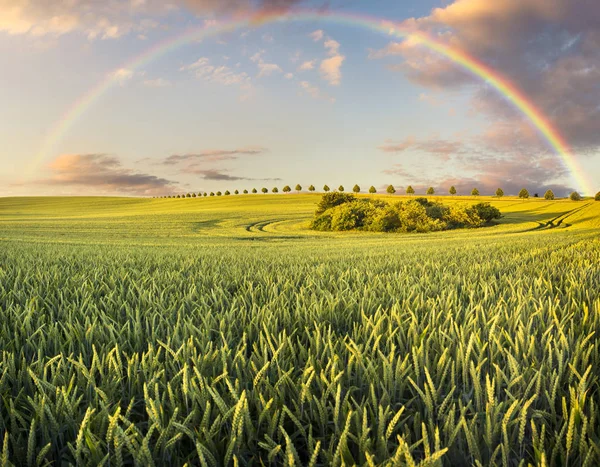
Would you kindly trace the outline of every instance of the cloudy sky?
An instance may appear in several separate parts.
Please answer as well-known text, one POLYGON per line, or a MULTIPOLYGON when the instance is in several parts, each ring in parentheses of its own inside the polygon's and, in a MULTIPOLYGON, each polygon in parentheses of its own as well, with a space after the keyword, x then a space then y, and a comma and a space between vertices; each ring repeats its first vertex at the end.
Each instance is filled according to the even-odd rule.
POLYGON ((600 191, 600 3, 596 0, 199 0, 77 0, 54 2, 44 0, 0 0, 0 195, 118 194, 151 196, 192 191, 245 189, 299 184, 362 186, 433 187, 444 193, 452 183, 463 193, 477 186, 483 194, 501 187, 510 194, 526 186, 532 193, 554 188, 559 195, 575 189, 600 191), (494 68, 521 91, 566 139, 582 172, 575 175, 533 125, 498 92, 447 59, 419 45, 354 24, 335 21, 336 13, 393 21, 402 29, 422 32, 494 68), (288 15, 307 9, 328 13, 309 21, 275 22, 252 21, 249 26, 223 28, 233 21, 275 11, 288 15), (212 31, 202 40, 195 34, 160 53, 149 53, 188 31, 212 31))

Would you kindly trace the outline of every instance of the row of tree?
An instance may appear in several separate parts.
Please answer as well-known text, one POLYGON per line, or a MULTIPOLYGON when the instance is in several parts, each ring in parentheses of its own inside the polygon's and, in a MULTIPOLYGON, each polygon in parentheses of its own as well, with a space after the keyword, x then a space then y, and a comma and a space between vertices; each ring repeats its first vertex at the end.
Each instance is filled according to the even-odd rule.
MULTIPOLYGON (((193 198, 203 196, 227 196, 232 194, 227 189, 223 194, 221 191, 206 193, 208 192, 193 193, 189 193, 182 195, 175 195, 163 196, 160 198, 193 198)), ((530 195, 527 189, 523 187, 517 196, 522 199, 528 199, 530 195)), ((279 189, 275 186, 270 190, 264 186, 260 191, 264 194, 271 193, 279 193, 279 189)), ((548 190, 544 195, 545 200, 554 200, 555 196, 552 190, 548 190)), ((574 201, 578 201, 582 199, 581 195, 577 192, 572 192, 569 197, 574 201)), ((410 184, 406 189, 406 195, 413 195, 417 192, 410 184)), ((397 191, 393 185, 389 185, 385 191, 389 194, 395 194, 397 191)), ((455 186, 450 186, 448 193, 453 196, 457 196, 458 192, 455 186)), ((477 188, 473 188, 470 195, 476 197, 481 195, 477 188)), ((498 188, 495 193, 496 197, 503 197, 504 195, 502 188, 498 188)), ((435 195, 436 191, 433 187, 429 187, 426 192, 427 195, 435 195)), ((288 193, 293 190, 288 184, 282 188, 282 192, 288 193)), ((361 187, 357 184, 351 189, 355 193, 361 193, 361 187)), ((303 188, 299 183, 293 189, 300 194, 303 188)), ((377 189, 372 185, 367 191, 372 194, 377 193, 377 189)), ((310 185, 307 190, 314 193, 316 190, 315 185, 310 185)), ((328 185, 323 185, 323 192, 330 192, 331 190, 328 185)), ((336 191, 345 192, 344 186, 340 185, 336 191)), ((600 191, 595 197, 595 201, 600 201, 600 191)), ((255 195, 259 191, 254 187, 251 191, 255 195)), ((249 195, 249 191, 245 189, 241 193, 249 195)), ((241 191, 235 190, 233 194, 238 195, 241 191)), ((536 192, 533 197, 538 198, 539 196, 536 192)))

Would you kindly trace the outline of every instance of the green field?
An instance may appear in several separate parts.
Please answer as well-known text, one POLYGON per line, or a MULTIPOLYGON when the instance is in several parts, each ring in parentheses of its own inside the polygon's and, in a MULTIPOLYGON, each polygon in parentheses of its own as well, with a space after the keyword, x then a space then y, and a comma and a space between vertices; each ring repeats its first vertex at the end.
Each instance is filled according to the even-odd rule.
POLYGON ((182 199, 83 198, 0 198, 0 465, 376 465, 598 465, 600 461, 600 201, 438 198, 447 203, 493 202, 505 217, 495 227, 424 234, 331 233, 308 230, 319 195, 253 195, 182 199))

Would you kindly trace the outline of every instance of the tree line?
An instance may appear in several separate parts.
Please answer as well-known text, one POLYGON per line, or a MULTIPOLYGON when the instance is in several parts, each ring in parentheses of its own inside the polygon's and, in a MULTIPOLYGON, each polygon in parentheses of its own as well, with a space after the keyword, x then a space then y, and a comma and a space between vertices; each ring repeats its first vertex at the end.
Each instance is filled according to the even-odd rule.
MULTIPOLYGON (((184 194, 158 196, 160 198, 191 198, 213 196, 228 196, 232 194, 228 189, 223 192, 219 191, 213 192, 191 192, 184 194)), ((254 188, 250 190, 245 189, 241 192, 237 189, 233 191, 233 195, 246 194, 256 194, 260 192, 254 188)), ((273 193, 279 193, 279 187, 274 187, 270 190, 263 186, 259 191, 264 194, 273 193)), ((525 187, 519 191, 518 197, 522 199, 528 199, 531 195, 525 187)), ((555 195, 552 190, 547 190, 543 197, 547 200, 555 200, 555 195)), ((574 191, 568 197, 574 201, 579 201, 583 198, 578 192, 574 191)), ((389 185, 384 192, 391 195, 398 193, 396 189, 393 185, 389 185)), ((410 196, 417 194, 415 190, 410 184, 405 190, 406 194, 410 196)), ((447 192, 452 196, 460 196, 455 186, 451 186, 447 192)), ((502 188, 498 188, 495 193, 496 197, 501 198, 506 196, 502 188)), ((434 187, 429 187, 426 191, 427 195, 431 196, 436 194, 434 187)), ((356 183, 351 190, 357 194, 361 192, 361 187, 356 183)), ((473 188, 470 194, 474 197, 480 196, 480 192, 477 188, 473 188)), ((280 190, 284 193, 290 193, 292 189, 288 184, 280 190)), ((299 194, 304 188, 298 183, 293 190, 299 194)), ((371 194, 375 194, 379 191, 372 185, 367 192, 371 194)), ((331 188, 327 185, 323 185, 322 191, 326 193, 330 192, 331 188)), ((311 185, 307 188, 310 193, 317 191, 315 185, 311 185)), ((342 193, 346 190, 341 184, 336 190, 342 193)), ((595 201, 600 201, 600 191, 595 196, 595 201)), ((539 193, 534 193, 533 198, 539 198, 539 193)))

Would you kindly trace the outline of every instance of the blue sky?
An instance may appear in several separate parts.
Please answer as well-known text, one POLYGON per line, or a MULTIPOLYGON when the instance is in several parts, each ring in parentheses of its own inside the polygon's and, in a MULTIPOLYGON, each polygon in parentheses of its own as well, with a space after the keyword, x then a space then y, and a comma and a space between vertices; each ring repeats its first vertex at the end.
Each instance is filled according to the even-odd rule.
MULTIPOLYGON (((170 8, 151 0, 111 0, 109 10, 90 0, 51 8, 40 1, 0 0, 0 55, 4 64, 0 80, 0 159, 3 195, 44 194, 115 194, 151 196, 192 191, 236 189, 289 184, 385 186, 435 187, 442 193, 453 183, 464 191, 475 185, 483 192, 492 192, 501 185, 509 194, 526 185, 532 192, 553 188, 562 194, 583 188, 526 120, 483 83, 465 75, 443 58, 413 47, 393 47, 396 39, 366 29, 320 21, 242 28, 175 49, 138 69, 128 68, 134 57, 190 27, 201 27, 240 13, 252 14, 271 5, 231 0, 225 10, 206 0, 175 1, 170 8), (113 76, 116 84, 83 111, 63 136, 37 160, 47 135, 67 111, 99 83, 113 76)), ((599 58, 593 51, 597 38, 591 25, 575 21, 564 5, 595 18, 597 8, 581 0, 569 4, 556 0, 545 10, 538 0, 502 0, 492 8, 483 0, 378 2, 332 2, 327 8, 391 20, 429 33, 500 69, 509 80, 522 89, 566 137, 591 186, 600 184, 599 137, 594 129, 600 121, 599 58), (562 43, 546 39, 548 27, 560 32, 562 43), (579 82, 575 90, 564 82, 579 82)), ((321 5, 292 0, 278 3, 289 8, 309 8, 321 5)))

